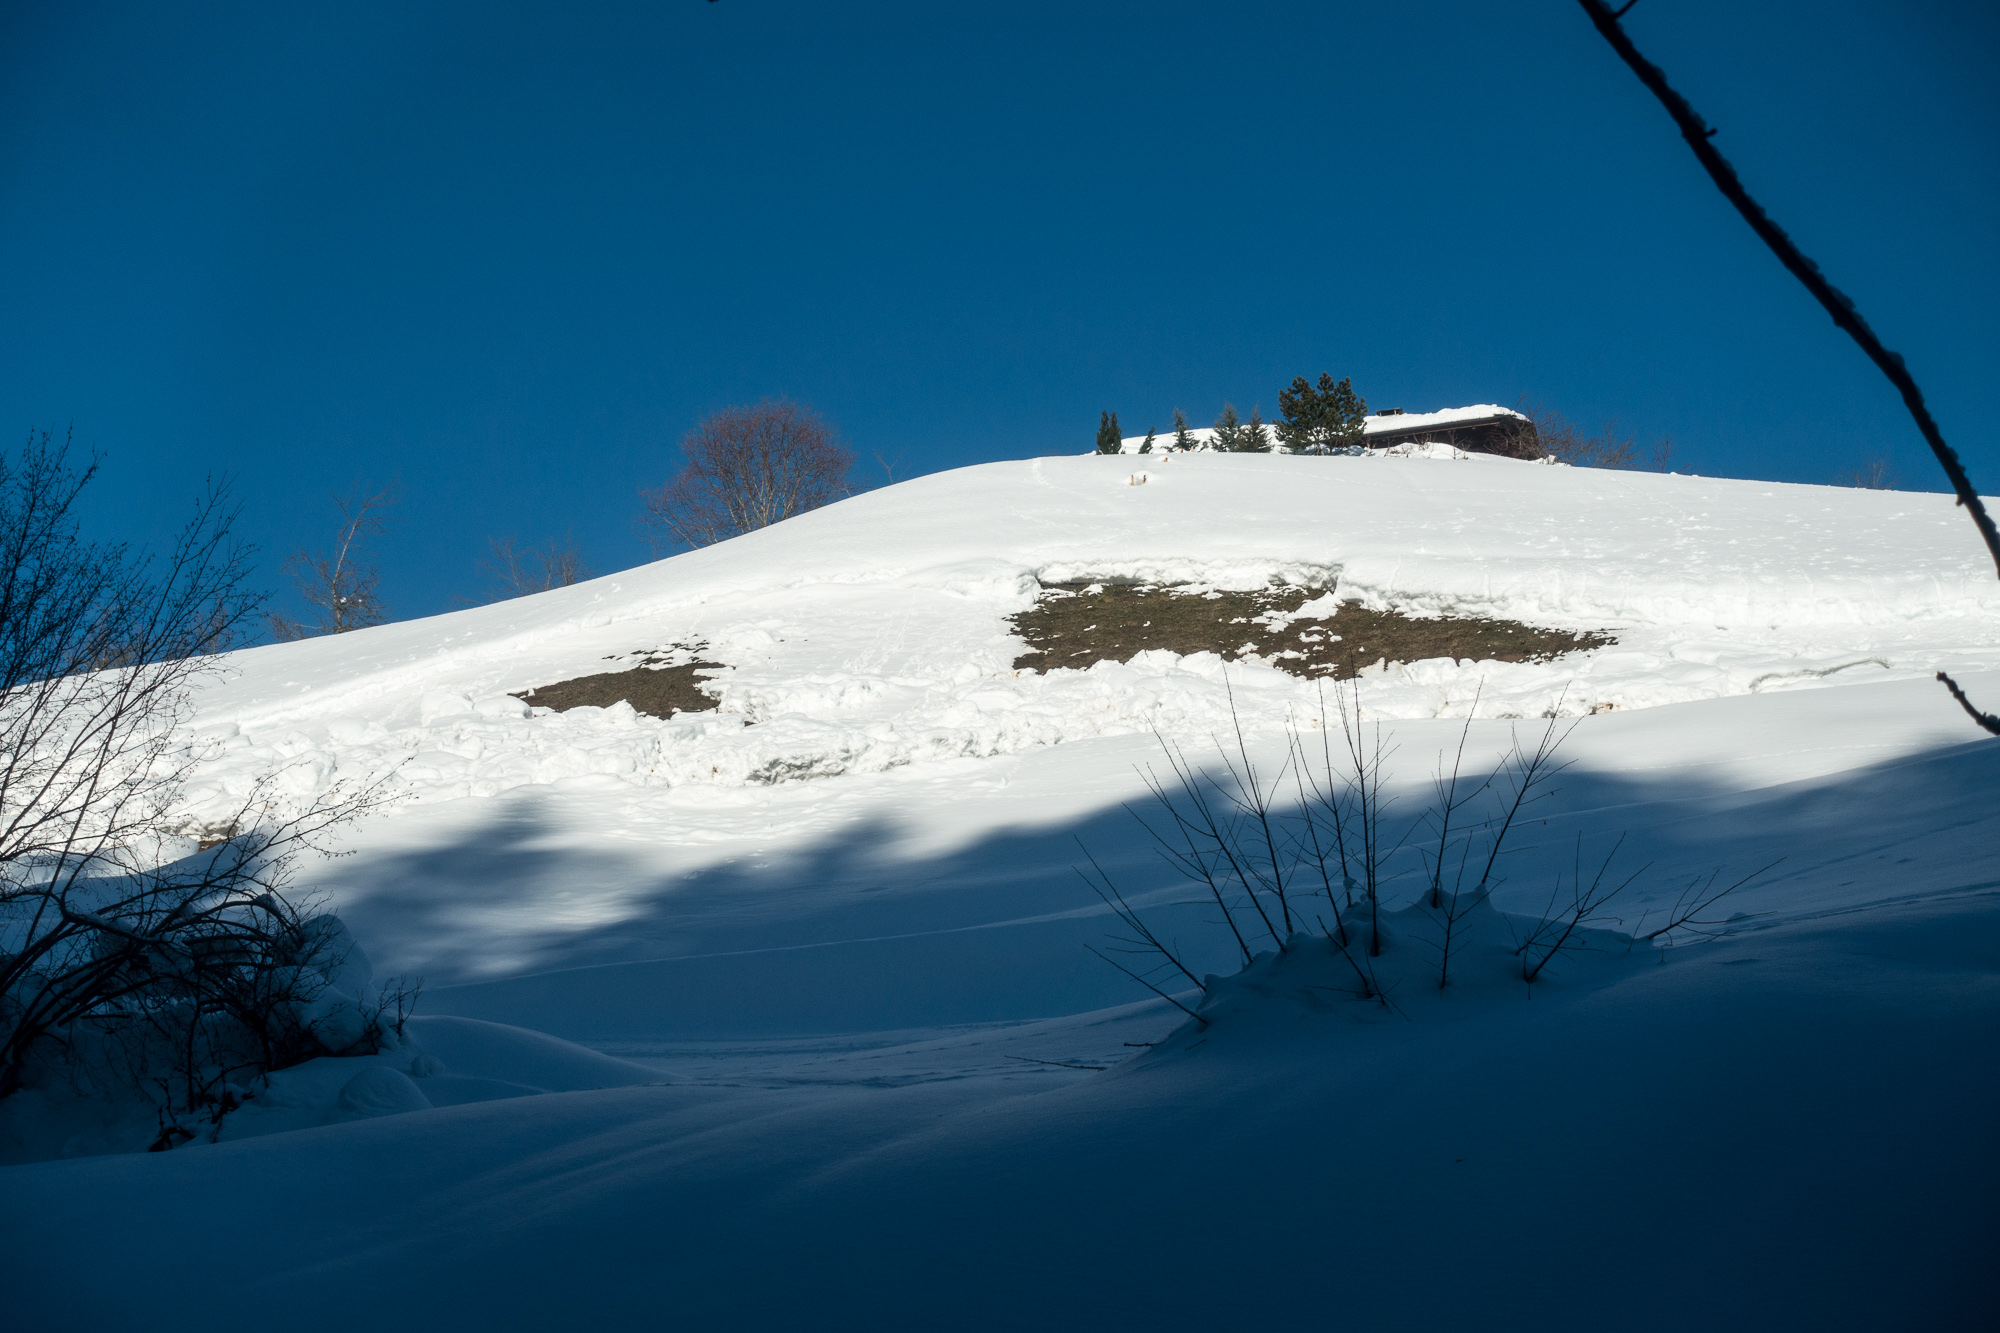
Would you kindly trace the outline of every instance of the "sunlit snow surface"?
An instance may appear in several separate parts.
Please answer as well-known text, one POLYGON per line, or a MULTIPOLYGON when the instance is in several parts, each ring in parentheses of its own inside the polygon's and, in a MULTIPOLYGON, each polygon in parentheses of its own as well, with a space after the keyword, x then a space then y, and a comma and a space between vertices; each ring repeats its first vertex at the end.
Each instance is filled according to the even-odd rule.
POLYGON ((294 796, 400 764, 401 804, 347 834, 349 855, 308 869, 384 972, 422 973, 437 1060, 435 1104, 471 1097, 481 1079, 528 1093, 173 1152, 7 1168, 0 1183, 34 1234, 0 1261, 20 1308, 96 1328, 208 1326, 204 1300, 160 1304, 195 1260, 160 1234, 226 1235, 210 1286, 288 1326, 896 1328, 1171 1327, 1261 1319, 1392 1328, 1958 1327, 1991 1296, 1995 1156, 2000 754, 1929 678, 1941 666, 2000 706, 2000 580, 1948 497, 1557 468, 1445 453, 1430 457, 1058 458, 964 469, 865 495, 737 541, 536 598, 242 655, 200 706, 215 751, 194 794, 194 819, 222 818, 261 768, 290 760, 294 796), (1549 710, 1579 718, 1561 788, 1520 841, 1497 905, 1538 912, 1582 837, 1646 872, 1617 910, 1630 926, 1700 873, 1776 865, 1733 900, 1737 933, 1718 943, 1578 963, 1533 991, 1448 992, 1387 1020, 1252 969, 1206 1035, 1089 954, 1114 924, 1074 873, 1081 842, 1200 971, 1234 972, 1230 939, 1161 864, 1128 812, 1165 737, 1207 764, 1236 704, 1253 758, 1278 772, 1288 723, 1313 735, 1323 710, 1314 687, 1266 667, 1152 653, 1131 664, 1016 676, 1007 621, 1045 580, 1317 585, 1377 605, 1615 632, 1616 648, 1544 665, 1425 662, 1363 678, 1359 699, 1393 748, 1392 783, 1411 816, 1471 712, 1467 768, 1487 766, 1549 710), (726 665, 721 712, 657 722, 620 709, 533 716, 507 695, 693 641, 726 665))
MULTIPOLYGON (((238 653, 233 681, 203 698, 202 729, 224 751, 192 797, 195 813, 221 819, 272 762, 289 761, 300 788, 398 761, 413 792, 430 801, 599 776, 648 787, 755 784, 882 770, 917 761, 1007 754, 1087 737, 1164 731, 1202 735, 1227 717, 1221 661, 1153 652, 1130 664, 1017 675, 1005 616, 1031 605, 1038 581, 1151 580, 1245 589, 1280 580, 1410 612, 1499 616, 1556 628, 1613 630, 1618 646, 1555 666, 1429 661, 1366 682, 1370 713, 1392 718, 1484 717, 1636 708, 1839 681, 1905 679, 2000 662, 2000 588, 1969 524, 1944 496, 1553 468, 1479 455, 1452 460, 1191 455, 1152 461, 1138 474, 1117 458, 1054 458, 962 469, 856 498, 729 543, 537 597, 325 640, 238 653), (721 680, 722 712, 659 722, 618 709, 532 718, 508 693, 633 663, 645 650, 696 641, 733 670, 721 680)), ((1317 712, 1312 688, 1267 667, 1231 670, 1236 695, 1258 716, 1317 712)))

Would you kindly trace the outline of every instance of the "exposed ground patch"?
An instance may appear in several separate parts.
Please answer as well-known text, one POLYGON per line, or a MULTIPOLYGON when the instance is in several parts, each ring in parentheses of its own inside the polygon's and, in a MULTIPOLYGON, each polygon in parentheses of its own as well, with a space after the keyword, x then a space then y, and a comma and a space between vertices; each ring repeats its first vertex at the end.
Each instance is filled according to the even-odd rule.
POLYGON ((1252 655, 1293 674, 1313 678, 1347 679, 1380 661, 1409 662, 1438 657, 1515 662, 1541 661, 1614 643, 1611 635, 1550 630, 1506 620, 1478 618, 1421 619, 1344 603, 1328 618, 1291 619, 1319 590, 1275 587, 1249 592, 1218 592, 1159 585, 1047 584, 1035 607, 1010 619, 1031 650, 1014 661, 1015 669, 1084 668, 1099 660, 1127 661, 1142 650, 1165 649, 1184 655, 1208 650, 1232 661, 1252 655))
POLYGON ((701 660, 696 655, 706 644, 680 645, 639 653, 640 665, 626 670, 584 676, 537 687, 514 695, 532 705, 560 712, 583 706, 608 707, 623 701, 640 713, 667 720, 676 712, 713 711, 719 701, 702 690, 702 684, 728 669, 724 664, 701 660))

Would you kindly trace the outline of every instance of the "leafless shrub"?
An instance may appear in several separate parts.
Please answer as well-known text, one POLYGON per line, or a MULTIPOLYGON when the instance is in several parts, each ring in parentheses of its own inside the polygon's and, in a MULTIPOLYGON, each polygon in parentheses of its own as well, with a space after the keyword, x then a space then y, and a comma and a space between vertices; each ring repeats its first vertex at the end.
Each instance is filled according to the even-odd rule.
POLYGON ((312 1022, 297 1009, 315 997, 310 939, 327 935, 285 892, 290 865, 322 831, 380 802, 380 787, 338 790, 288 818, 274 817, 260 788, 238 813, 233 832, 176 861, 158 854, 179 831, 179 796, 201 753, 185 734, 191 691, 262 600, 242 588, 251 553, 232 542, 236 512, 220 488, 209 489, 168 554, 156 560, 81 541, 75 505, 97 464, 76 469, 46 434, 15 457, 0 455, 0 1098, 16 1090, 33 1062, 94 1051, 143 1085, 180 1077, 175 1100, 211 1098, 237 1055, 220 1061, 212 1037, 251 1063, 271 1067, 310 1050, 312 1022))
POLYGON ((348 495, 332 497, 342 517, 331 551, 310 552, 299 548, 288 558, 282 567, 311 611, 306 621, 275 613, 268 618, 273 636, 281 642, 340 633, 384 623, 389 617, 379 593, 379 568, 365 562, 365 539, 384 533, 389 518, 385 511, 400 501, 400 486, 393 485, 368 494, 358 488, 348 495))
MULTIPOLYGON (((1180 747, 1161 738, 1169 778, 1145 771, 1156 818, 1132 810, 1167 865, 1201 889, 1248 965, 1263 940, 1283 954, 1314 925, 1346 961, 1356 981, 1349 994, 1390 1004, 1373 965, 1383 950, 1382 914, 1396 876, 1388 866, 1426 822, 1437 831, 1424 897, 1440 911, 1446 929, 1440 945, 1439 986, 1448 985, 1454 926, 1498 885, 1495 874, 1505 843, 1562 768, 1555 755, 1569 729, 1553 717, 1533 747, 1517 745, 1499 770, 1479 778, 1463 775, 1464 733, 1449 775, 1439 768, 1439 802, 1397 834, 1386 816, 1395 799, 1383 791, 1388 749, 1379 728, 1363 719, 1356 689, 1336 687, 1331 707, 1322 685, 1317 748, 1297 728, 1289 732, 1286 762, 1275 775, 1259 771, 1238 722, 1230 745, 1217 740, 1217 769, 1199 770, 1180 747), (1497 806, 1484 819, 1467 817, 1473 802, 1504 791, 1497 806), (1297 796, 1296 805, 1280 799, 1288 780, 1297 796), (1447 892, 1444 873, 1453 864, 1457 871, 1447 892)), ((1155 979, 1165 972, 1201 985, 1176 949, 1151 930, 1093 858, 1083 875, 1129 933, 1116 939, 1121 952, 1158 959, 1149 970, 1113 965, 1171 1001, 1155 979)))
POLYGON ((1894 470, 1890 459, 1885 456, 1868 460, 1859 468, 1849 470, 1841 479, 1842 484, 1855 488, 1877 490, 1895 490, 1900 487, 1901 479, 1894 470))
POLYGON ((585 563, 572 533, 566 532, 561 540, 552 539, 542 547, 519 547, 512 538, 490 540, 491 555, 480 563, 481 574, 498 588, 491 601, 505 600, 574 585, 592 576, 593 572, 585 563))
POLYGON ((1662 437, 1648 451, 1639 446, 1636 435, 1621 430, 1616 419, 1608 421, 1594 435, 1554 408, 1523 399, 1514 409, 1528 419, 1508 436, 1508 441, 1499 451, 1509 456, 1528 459, 1548 457, 1573 466, 1618 470, 1669 471, 1672 452, 1671 441, 1662 437))
POLYGON ((1634 932, 1634 939, 1644 942, 1659 940, 1670 943, 1682 938, 1716 939, 1733 932, 1729 922, 1744 919, 1740 913, 1726 920, 1713 919, 1707 915, 1718 903, 1752 880, 1772 869, 1781 862, 1780 858, 1737 881, 1717 888, 1722 873, 1719 869, 1703 877, 1694 877, 1667 911, 1665 923, 1644 934, 1645 916, 1634 932))
MULTIPOLYGON (((1552 709, 1538 737, 1517 738, 1499 764, 1485 773, 1465 771, 1469 717, 1455 752, 1440 758, 1431 805, 1414 820, 1390 820, 1383 770, 1390 753, 1378 728, 1363 718, 1354 686, 1335 687, 1331 708, 1322 688, 1316 747, 1298 727, 1289 731, 1286 761, 1275 775, 1258 770, 1239 723, 1229 741, 1217 740, 1215 767, 1199 770, 1180 747, 1162 738, 1168 778, 1145 771, 1155 816, 1133 810, 1165 864, 1199 888, 1247 966, 1266 942, 1279 955, 1292 952, 1317 929, 1353 974, 1353 984, 1331 989, 1399 1011, 1376 969, 1385 948, 1384 912, 1394 906, 1395 883, 1411 872, 1389 868, 1405 850, 1416 850, 1424 869, 1414 900, 1404 899, 1402 941, 1432 951, 1438 990, 1452 985, 1464 927, 1502 884, 1501 859, 1568 765, 1558 754, 1576 724, 1552 709), (1289 780, 1297 803, 1278 799, 1289 780)), ((1539 916, 1492 915, 1472 936, 1512 930, 1523 983, 1535 983, 1560 958, 1605 945, 1606 907, 1645 873, 1612 874, 1622 836, 1592 872, 1583 863, 1584 837, 1579 835, 1573 869, 1558 875, 1539 916)), ((1086 849, 1083 876, 1123 925, 1112 952, 1153 961, 1131 965, 1091 952, 1199 1019, 1165 987, 1177 977, 1206 992, 1178 946, 1157 935, 1086 849)), ((1768 868, 1718 889, 1719 874, 1694 881, 1652 932, 1615 935, 1627 946, 1688 936, 1715 938, 1731 928, 1710 914, 1720 901, 1768 868)))
POLYGON ((782 399, 748 407, 729 407, 709 416, 687 434, 681 445, 687 461, 678 475, 659 488, 639 492, 645 510, 640 527, 657 553, 662 545, 706 546, 773 524, 848 495, 847 477, 854 455, 836 440, 833 430, 810 408, 782 399))
POLYGON ((1610 868, 1624 840, 1621 835, 1587 883, 1582 858, 1582 834, 1578 835, 1575 863, 1568 883, 1569 897, 1563 902, 1564 879, 1559 873, 1543 913, 1520 940, 1515 954, 1521 958, 1522 980, 1531 983, 1540 977, 1550 962, 1560 954, 1584 947, 1585 932, 1603 917, 1603 908, 1641 875, 1647 866, 1620 881, 1613 881, 1610 868))
POLYGON ((249 1078, 318 1057, 376 1050, 386 1029, 406 1017, 411 988, 396 989, 397 1016, 386 1022, 374 997, 333 992, 349 945, 338 923, 287 893, 297 854, 315 845, 318 835, 376 801, 366 790, 324 799, 299 816, 261 826, 159 867, 137 846, 107 846, 87 855, 24 858, 0 869, 0 913, 9 946, 0 974, 0 1098, 54 1061, 100 1087, 108 1081, 157 1090, 163 1130, 204 1116, 217 1126, 249 1078))

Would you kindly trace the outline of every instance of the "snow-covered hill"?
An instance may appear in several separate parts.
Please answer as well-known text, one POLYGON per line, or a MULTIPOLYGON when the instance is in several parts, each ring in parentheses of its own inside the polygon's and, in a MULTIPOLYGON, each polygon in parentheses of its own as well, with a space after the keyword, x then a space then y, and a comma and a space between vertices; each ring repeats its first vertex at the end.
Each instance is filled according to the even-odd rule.
POLYGON ((0 1258, 17 1309, 80 1326, 174 1328, 213 1321, 204 1302, 159 1308, 196 1260, 222 1304, 298 1328, 700 1324, 720 1327, 1095 1328, 1255 1319, 1462 1328, 1970 1326, 1993 1291, 1974 1255, 1992 1242, 2000 983, 1999 746, 1929 679, 1940 666, 2000 703, 2000 582, 1948 497, 1555 468, 1495 458, 1193 455, 997 463, 899 484, 716 547, 537 597, 324 640, 244 651, 199 706, 214 752, 193 795, 196 820, 222 817, 259 771, 289 761, 295 795, 400 762, 406 798, 310 873, 384 971, 425 975, 428 1055, 386 1058, 321 1127, 169 1152, 5 1168, 0 1187, 33 1229, 0 1258), (1208 765, 1235 709, 1254 760, 1282 772, 1293 730, 1326 725, 1319 689, 1268 664, 1156 653, 1083 671, 1018 673, 1008 620, 1047 582, 1299 584, 1376 606, 1613 632, 1616 646, 1543 664, 1423 661, 1364 674, 1357 698, 1393 746, 1388 785, 1415 815, 1440 757, 1464 740, 1476 770, 1549 711, 1576 717, 1560 793, 1538 809, 1494 903, 1532 916, 1585 839, 1647 869, 1619 912, 1659 911, 1693 875, 1780 863, 1740 893, 1729 938, 1577 965, 1533 989, 1445 992, 1394 1017, 1344 1006, 1266 961, 1234 983, 1205 1032, 1083 951, 1117 925, 1074 872, 1082 844, 1201 971, 1234 972, 1231 944, 1126 812, 1166 739, 1208 765), (512 694, 694 646, 721 664, 721 711, 658 720, 621 708, 534 712, 512 694))
MULTIPOLYGON (((960 757, 986 757, 1090 736, 1213 729, 1225 714, 1219 661, 1156 659, 1084 672, 1017 674, 1006 616, 1031 605, 1038 581, 1139 580, 1243 588, 1284 581, 1420 613, 1500 616, 1557 628, 1614 630, 1618 647, 1556 668, 1431 660, 1367 682, 1368 706, 1387 718, 1462 717, 1478 692, 1482 717, 1625 709, 1798 687, 1812 682, 1927 678, 1933 671, 2000 664, 2000 592, 1971 527, 1944 496, 1540 467, 1485 455, 1454 459, 1186 455, 1150 461, 1142 471, 1117 458, 1051 458, 962 469, 852 499, 736 541, 533 598, 323 640, 238 653, 236 678, 203 699, 202 727, 231 750, 196 798, 198 812, 220 818, 274 760, 305 761, 316 781, 416 753, 405 773, 428 800, 597 776, 648 786, 764 783, 960 757), (647 650, 688 642, 734 669, 720 681, 722 712, 669 723, 617 714, 531 718, 510 693, 634 662, 647 650)), ((1269 668, 1233 674, 1263 712, 1305 705, 1310 688, 1269 668)))

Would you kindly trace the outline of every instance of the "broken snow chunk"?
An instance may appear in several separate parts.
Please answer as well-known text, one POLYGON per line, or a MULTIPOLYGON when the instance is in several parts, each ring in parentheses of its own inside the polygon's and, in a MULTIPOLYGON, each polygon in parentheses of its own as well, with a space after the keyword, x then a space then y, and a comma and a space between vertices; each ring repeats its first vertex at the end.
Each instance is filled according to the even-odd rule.
POLYGON ((444 690, 432 690, 424 693, 420 701, 419 710, 420 721, 424 725, 429 725, 441 719, 464 715, 475 715, 474 705, 469 696, 459 692, 444 690))

